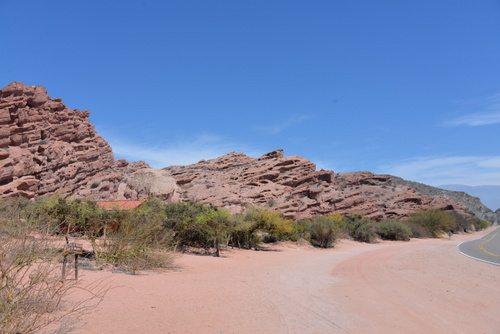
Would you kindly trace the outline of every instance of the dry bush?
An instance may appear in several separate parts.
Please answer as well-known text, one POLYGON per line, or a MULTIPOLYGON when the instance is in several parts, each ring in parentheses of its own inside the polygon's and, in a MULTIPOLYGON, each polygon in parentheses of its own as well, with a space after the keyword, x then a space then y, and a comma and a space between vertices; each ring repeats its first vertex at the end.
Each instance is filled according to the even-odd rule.
POLYGON ((169 268, 173 267, 173 258, 164 248, 165 244, 170 244, 170 239, 169 235, 163 232, 160 225, 149 222, 145 223, 136 219, 131 213, 124 215, 123 220, 117 222, 118 229, 108 234, 105 239, 99 240, 94 239, 90 240, 96 256, 96 261, 105 261, 130 273, 135 274, 141 270, 145 270, 161 268, 169 268))
POLYGON ((80 282, 73 280, 62 281, 61 270, 62 251, 56 248, 54 239, 46 237, 35 231, 27 218, 20 215, 10 216, 16 218, 12 219, 2 213, 0 215, 0 333, 5 334, 24 333, 67 333, 75 323, 75 319, 84 312, 90 310, 100 302, 106 293, 107 288, 98 282, 90 286, 83 287, 80 282), (77 289, 85 289, 88 295, 82 300, 71 302, 67 301, 69 294, 77 289))

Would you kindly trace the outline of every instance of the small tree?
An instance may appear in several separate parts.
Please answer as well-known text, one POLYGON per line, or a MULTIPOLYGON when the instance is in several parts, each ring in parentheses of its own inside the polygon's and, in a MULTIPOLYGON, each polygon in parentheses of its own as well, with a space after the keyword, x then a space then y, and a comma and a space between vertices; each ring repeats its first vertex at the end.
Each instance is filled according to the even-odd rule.
POLYGON ((163 211, 165 215, 162 225, 165 232, 171 234, 174 242, 174 249, 182 248, 184 246, 204 246, 207 242, 207 232, 204 227, 197 223, 197 217, 207 212, 209 208, 203 203, 196 201, 187 201, 189 202, 170 203, 163 206, 163 211))
POLYGON ((215 256, 218 257, 220 256, 220 248, 221 240, 226 239, 228 235, 227 234, 229 229, 234 225, 231 214, 227 210, 223 208, 218 208, 212 207, 206 212, 202 214, 197 217, 197 223, 203 225, 208 226, 210 230, 211 234, 211 238, 215 249, 215 256))

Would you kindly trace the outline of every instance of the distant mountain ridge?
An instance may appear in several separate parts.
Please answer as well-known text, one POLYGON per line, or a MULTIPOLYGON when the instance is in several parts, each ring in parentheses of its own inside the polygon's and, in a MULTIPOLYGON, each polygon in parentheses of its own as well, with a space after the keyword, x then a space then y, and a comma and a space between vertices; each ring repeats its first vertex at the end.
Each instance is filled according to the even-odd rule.
POLYGON ((457 191, 447 190, 412 181, 405 180, 395 176, 391 176, 393 183, 404 185, 414 188, 420 193, 425 194, 430 196, 443 197, 459 203, 463 204, 480 219, 488 221, 496 225, 500 221, 499 210, 495 213, 481 202, 480 198, 472 196, 465 192, 461 191, 457 191))
POLYGON ((454 191, 462 191, 467 193, 472 196, 479 197, 484 205, 494 211, 500 209, 500 185, 487 185, 471 186, 455 184, 451 184, 447 185, 441 185, 437 188, 454 191))

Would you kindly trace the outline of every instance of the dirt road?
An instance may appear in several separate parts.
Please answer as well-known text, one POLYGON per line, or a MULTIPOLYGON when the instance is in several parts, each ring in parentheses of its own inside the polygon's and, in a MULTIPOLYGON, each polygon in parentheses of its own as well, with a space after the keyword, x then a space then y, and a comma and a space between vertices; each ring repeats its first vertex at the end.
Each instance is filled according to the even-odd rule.
POLYGON ((81 275, 86 282, 105 277, 113 287, 95 312, 83 316, 82 326, 73 333, 336 333, 500 333, 500 268, 465 257, 456 250, 456 245, 461 241, 477 238, 486 233, 455 236, 451 240, 441 239, 413 240, 409 242, 385 242, 377 244, 363 244, 342 240, 335 249, 322 250, 303 245, 282 244, 267 251, 230 250, 221 258, 183 254, 177 261, 181 269, 162 273, 148 273, 135 276, 105 272, 83 271, 81 275))

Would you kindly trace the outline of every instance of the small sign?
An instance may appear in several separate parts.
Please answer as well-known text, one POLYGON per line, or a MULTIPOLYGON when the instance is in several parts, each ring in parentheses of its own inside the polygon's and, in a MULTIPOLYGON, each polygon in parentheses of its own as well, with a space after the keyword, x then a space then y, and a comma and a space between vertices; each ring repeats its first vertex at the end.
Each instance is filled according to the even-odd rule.
POLYGON ((65 252, 67 254, 82 254, 83 252, 83 246, 82 244, 74 243, 68 243, 65 252))

